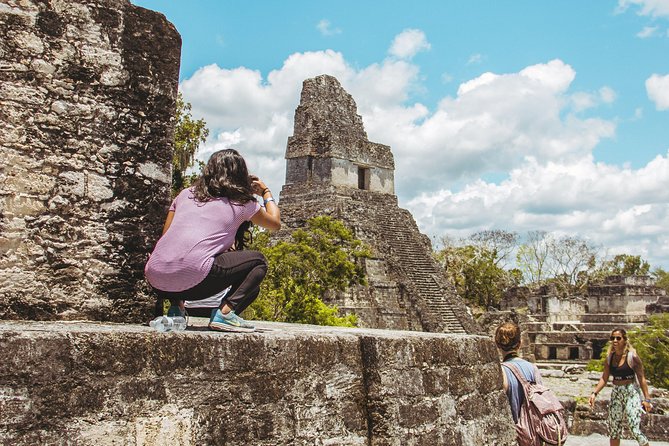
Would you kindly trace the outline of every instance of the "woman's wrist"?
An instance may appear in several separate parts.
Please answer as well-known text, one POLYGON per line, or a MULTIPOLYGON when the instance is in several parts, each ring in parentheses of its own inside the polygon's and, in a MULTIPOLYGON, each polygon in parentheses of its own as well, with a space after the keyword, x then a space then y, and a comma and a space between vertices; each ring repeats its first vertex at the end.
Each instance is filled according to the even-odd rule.
POLYGON ((261 192, 261 195, 264 199, 265 194, 270 193, 271 195, 271 192, 269 188, 265 187, 261 192))

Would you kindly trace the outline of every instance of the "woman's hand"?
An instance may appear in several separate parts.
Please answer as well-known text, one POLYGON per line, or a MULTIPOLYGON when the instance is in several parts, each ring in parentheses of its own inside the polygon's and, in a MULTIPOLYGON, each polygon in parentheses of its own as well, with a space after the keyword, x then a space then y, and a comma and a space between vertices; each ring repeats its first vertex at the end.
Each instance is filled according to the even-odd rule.
POLYGON ((646 399, 647 400, 643 400, 641 404, 644 411, 648 413, 649 412, 651 411, 653 406, 652 405, 650 401, 646 399))
POLYGON ((265 183, 258 177, 254 175, 249 175, 252 181, 251 186, 252 186, 252 190, 255 195, 262 196, 262 192, 266 189, 268 189, 265 183))
POLYGON ((589 404, 591 408, 594 408, 595 401, 597 394, 593 392, 590 396, 589 399, 589 404))

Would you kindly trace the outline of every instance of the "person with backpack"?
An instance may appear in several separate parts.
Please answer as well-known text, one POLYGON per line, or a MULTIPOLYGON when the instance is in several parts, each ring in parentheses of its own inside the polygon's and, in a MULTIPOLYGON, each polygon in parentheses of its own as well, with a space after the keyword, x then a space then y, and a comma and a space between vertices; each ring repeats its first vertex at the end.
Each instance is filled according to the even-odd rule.
POLYGON ((613 387, 608 408, 608 425, 610 442, 610 446, 619 446, 622 428, 623 416, 626 417, 629 430, 640 446, 650 445, 649 441, 640 430, 640 423, 642 411, 648 411, 652 410, 648 387, 641 360, 628 340, 626 329, 616 328, 610 333, 610 343, 602 375, 589 399, 590 406, 594 407, 596 396, 606 386, 609 376, 612 376, 613 387), (640 389, 643 394, 644 400, 640 399, 640 389))
POLYGON ((503 358, 502 367, 503 386, 508 398, 517 434, 517 443, 521 446, 565 445, 568 434, 563 407, 552 392, 544 386, 540 372, 536 366, 518 355, 521 344, 521 332, 519 326, 512 322, 505 322, 496 329, 494 340, 503 358))
POLYGON ((230 287, 219 306, 211 311, 209 329, 221 331, 254 331, 254 326, 238 316, 258 296, 261 283, 267 273, 267 261, 259 251, 243 250, 250 222, 270 230, 278 230, 281 225, 279 209, 270 191, 262 180, 249 174, 244 158, 234 149, 224 149, 212 154, 201 175, 192 186, 180 192, 170 206, 164 226, 162 236, 158 241, 145 267, 145 276, 161 299, 169 299, 172 304, 170 311, 181 315, 186 301, 202 300, 218 294, 230 287), (262 197, 263 207, 259 204, 254 195, 262 197))

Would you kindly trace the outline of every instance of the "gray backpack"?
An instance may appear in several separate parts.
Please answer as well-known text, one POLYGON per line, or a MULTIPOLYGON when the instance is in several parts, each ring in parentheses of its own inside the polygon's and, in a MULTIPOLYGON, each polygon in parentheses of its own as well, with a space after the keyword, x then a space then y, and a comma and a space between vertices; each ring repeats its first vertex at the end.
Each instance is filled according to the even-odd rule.
POLYGON ((518 367, 510 361, 501 364, 511 371, 521 384, 525 395, 516 426, 518 446, 538 446, 549 445, 564 446, 568 433, 563 407, 557 398, 550 390, 542 384, 528 381, 518 367))

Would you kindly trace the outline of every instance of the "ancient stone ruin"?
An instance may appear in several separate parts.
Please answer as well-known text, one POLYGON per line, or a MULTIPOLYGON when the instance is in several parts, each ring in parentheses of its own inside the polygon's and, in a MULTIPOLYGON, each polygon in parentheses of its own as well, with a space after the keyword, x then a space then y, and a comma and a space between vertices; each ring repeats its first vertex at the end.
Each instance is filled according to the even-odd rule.
MULTIPOLYGON (((187 332, 159 333, 146 325, 108 323, 103 321, 138 322, 152 308, 144 289, 143 265, 160 232, 169 200, 174 110, 178 75, 180 36, 163 16, 132 5, 126 0, 5 0, 0 5, 0 153, 3 159, 0 169, 0 346, 4 358, 0 365, 0 444, 31 446, 38 444, 117 445, 141 446, 372 444, 399 445, 513 445, 516 441, 502 387, 496 350, 488 337, 473 335, 331 328, 257 322, 260 330, 251 334, 227 335, 206 330, 207 321, 192 320, 187 332)), ((422 303, 404 317, 402 324, 446 326, 445 320, 429 314, 422 303)), ((425 300, 408 284, 406 296, 425 300)), ((367 183, 376 188, 376 175, 367 183)), ((449 325, 460 332, 467 326, 449 325)))
POLYGON ((582 294, 565 295, 559 292, 555 285, 547 285, 535 290, 524 288, 515 289, 507 298, 503 299, 502 310, 527 308, 527 314, 522 325, 527 338, 525 350, 526 354, 540 361, 560 361, 583 362, 599 358, 608 340, 610 332, 615 328, 634 329, 646 323, 654 308, 662 309, 667 297, 666 291, 656 286, 651 278, 646 276, 609 276, 602 283, 590 284, 582 294))
POLYGON ((0 319, 83 319, 136 321, 150 308, 143 278, 143 265, 158 236, 169 197, 174 109, 177 89, 181 39, 174 27, 159 14, 131 5, 128 0, 63 1, 49 0, 4 0, 0 5, 0 157, 0 319))
POLYGON ((84 323, 0 321, 0 344, 6 359, 0 365, 0 443, 21 446, 68 444, 87 446, 213 446, 220 445, 293 446, 331 445, 354 446, 381 445, 406 446, 512 446, 516 444, 510 411, 503 391, 496 349, 487 337, 463 335, 259 323, 262 333, 233 335, 192 330, 176 334, 159 334, 144 326, 84 323))
POLYGON ((394 161, 390 147, 369 141, 354 100, 332 76, 323 75, 304 81, 300 103, 295 112, 293 136, 289 137, 286 153, 286 180, 280 195, 282 218, 289 228, 303 227, 307 219, 319 215, 329 215, 343 221, 359 238, 372 247, 374 257, 366 260, 364 266, 369 286, 360 286, 330 298, 329 302, 337 305, 341 311, 356 313, 364 327, 461 333, 477 331, 477 327, 464 304, 444 277, 439 266, 432 257, 429 238, 420 233, 411 214, 398 206, 397 198, 394 194, 394 161))

